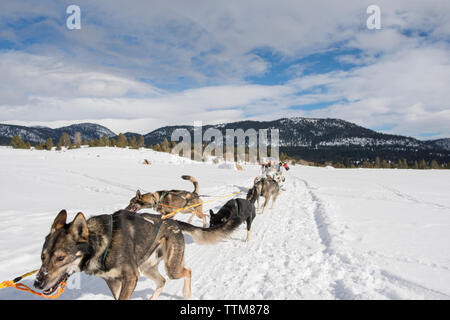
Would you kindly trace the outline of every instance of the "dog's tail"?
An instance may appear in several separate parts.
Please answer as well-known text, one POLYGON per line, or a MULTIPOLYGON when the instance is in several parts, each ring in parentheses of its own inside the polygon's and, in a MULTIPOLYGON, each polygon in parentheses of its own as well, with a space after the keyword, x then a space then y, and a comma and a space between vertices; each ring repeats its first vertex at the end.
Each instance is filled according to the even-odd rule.
POLYGON ((205 228, 195 226, 181 221, 177 221, 181 228, 182 232, 190 235, 196 243, 201 244, 213 244, 218 242, 223 239, 228 238, 239 226, 241 222, 237 219, 228 219, 225 223, 215 227, 205 228))
POLYGON ((248 190, 247 196, 246 198, 253 204, 255 203, 259 195, 256 187, 254 186, 248 190))
POLYGON ((192 192, 198 194, 199 192, 199 185, 196 179, 188 175, 184 175, 183 174, 182 179, 191 181, 192 182, 194 186, 194 191, 192 192))

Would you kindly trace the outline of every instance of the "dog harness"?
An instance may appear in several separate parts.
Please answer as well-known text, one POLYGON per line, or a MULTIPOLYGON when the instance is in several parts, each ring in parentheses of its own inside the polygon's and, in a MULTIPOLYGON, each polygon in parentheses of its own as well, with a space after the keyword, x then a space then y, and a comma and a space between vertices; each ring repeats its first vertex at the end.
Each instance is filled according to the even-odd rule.
MULTIPOLYGON (((162 201, 166 195, 172 193, 169 191, 163 191, 163 192, 159 200, 155 202, 155 204, 153 208, 156 209, 157 207, 161 205, 162 201)), ((188 205, 191 199, 187 199, 185 196, 175 193, 176 196, 181 198, 185 200, 185 204, 182 206, 184 207, 188 205)))
POLYGON ((155 210, 161 203, 164 198, 169 192, 163 191, 161 197, 160 196, 159 200, 156 201, 154 206, 155 210))
MULTIPOLYGON (((111 245, 113 233, 113 215, 110 215, 110 239, 108 245, 103 254, 102 261, 101 270, 104 272, 106 272, 106 268, 105 263, 108 253, 109 250, 111 245)), ((160 220, 159 222, 155 224, 156 227, 155 236, 150 246, 151 247, 154 243, 155 242, 160 230, 161 224, 162 226, 162 221, 160 220)), ((144 220, 148 221, 152 223, 154 222, 148 220, 144 218, 144 220)))

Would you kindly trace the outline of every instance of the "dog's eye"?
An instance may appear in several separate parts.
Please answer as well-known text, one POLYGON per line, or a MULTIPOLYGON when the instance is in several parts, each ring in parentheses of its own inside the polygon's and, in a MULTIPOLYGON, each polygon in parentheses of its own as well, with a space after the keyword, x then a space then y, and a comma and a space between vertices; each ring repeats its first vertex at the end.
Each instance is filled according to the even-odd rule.
POLYGON ((45 257, 42 253, 41 258, 42 262, 45 258, 45 257))
POLYGON ((56 256, 56 261, 59 262, 63 261, 65 258, 65 256, 58 256, 57 258, 56 256))

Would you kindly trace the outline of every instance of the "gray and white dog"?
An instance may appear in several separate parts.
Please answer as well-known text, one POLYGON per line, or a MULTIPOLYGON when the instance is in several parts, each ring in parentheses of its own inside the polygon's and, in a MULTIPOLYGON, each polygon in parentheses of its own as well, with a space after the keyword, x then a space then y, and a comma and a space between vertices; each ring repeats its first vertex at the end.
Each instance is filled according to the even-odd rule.
POLYGON ((254 179, 254 186, 248 191, 247 195, 247 199, 251 199, 256 197, 257 201, 257 211, 259 211, 260 206, 259 199, 261 196, 265 198, 265 201, 263 205, 262 212, 263 213, 270 199, 272 199, 272 204, 270 209, 272 209, 274 204, 275 203, 280 191, 279 185, 276 181, 269 177, 262 178, 258 177, 254 179))

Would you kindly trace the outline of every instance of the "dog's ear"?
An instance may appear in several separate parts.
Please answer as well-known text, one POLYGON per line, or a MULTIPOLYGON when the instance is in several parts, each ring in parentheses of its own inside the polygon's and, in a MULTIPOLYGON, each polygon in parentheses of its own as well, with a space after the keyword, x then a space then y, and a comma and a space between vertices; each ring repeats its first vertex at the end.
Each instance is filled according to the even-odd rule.
POLYGON ((211 209, 209 210, 210 216, 213 216, 214 214, 213 210, 211 209))
POLYGON ((136 196, 138 199, 141 198, 141 194, 140 190, 137 190, 136 192, 136 196))
POLYGON ((87 222, 83 214, 84 213, 79 212, 71 223, 69 228, 69 232, 74 238, 76 242, 87 242, 88 240, 88 229, 87 222))
POLYGON ((62 209, 56 217, 52 225, 51 230, 52 233, 59 229, 64 227, 66 223, 67 215, 67 213, 65 209, 62 209))

